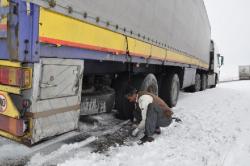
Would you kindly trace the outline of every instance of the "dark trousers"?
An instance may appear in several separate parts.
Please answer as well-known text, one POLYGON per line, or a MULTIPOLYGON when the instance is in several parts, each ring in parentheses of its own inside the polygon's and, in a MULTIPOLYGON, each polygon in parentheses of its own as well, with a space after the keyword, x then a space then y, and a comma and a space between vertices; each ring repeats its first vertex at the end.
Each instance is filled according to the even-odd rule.
POLYGON ((150 136, 152 136, 155 132, 156 128, 161 127, 165 127, 169 126, 172 122, 172 118, 167 118, 164 113, 162 109, 157 105, 153 103, 149 104, 148 106, 146 118, 145 127, 145 135, 150 136))

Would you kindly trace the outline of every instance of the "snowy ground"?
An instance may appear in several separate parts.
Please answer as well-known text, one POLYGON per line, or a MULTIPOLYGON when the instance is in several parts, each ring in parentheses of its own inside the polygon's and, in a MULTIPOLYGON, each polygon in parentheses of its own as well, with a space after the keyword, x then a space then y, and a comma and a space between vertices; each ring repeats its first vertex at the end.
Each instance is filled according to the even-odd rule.
MULTIPOLYGON (((250 81, 237 81, 239 82, 225 83, 221 84, 215 89, 210 89, 203 92, 199 92, 194 94, 182 93, 178 105, 174 110, 175 114, 183 120, 182 124, 173 123, 169 128, 164 128, 162 135, 157 137, 153 143, 147 143, 144 145, 140 146, 135 143, 131 146, 120 146, 112 147, 107 151, 103 153, 93 153, 91 148, 86 147, 77 148, 81 145, 80 143, 70 144, 65 144, 59 149, 48 154, 38 153, 32 153, 32 157, 29 160, 28 165, 48 165, 44 160, 48 160, 52 157, 56 158, 54 162, 64 166, 80 166, 84 165, 91 166, 135 166, 139 165, 150 166, 160 165, 181 166, 234 166, 250 166, 250 100, 250 81)), ((0 139, 0 161, 10 154, 18 158, 22 151, 27 151, 26 147, 18 146, 14 149, 12 145, 8 145, 10 142, 4 139, 0 139)))

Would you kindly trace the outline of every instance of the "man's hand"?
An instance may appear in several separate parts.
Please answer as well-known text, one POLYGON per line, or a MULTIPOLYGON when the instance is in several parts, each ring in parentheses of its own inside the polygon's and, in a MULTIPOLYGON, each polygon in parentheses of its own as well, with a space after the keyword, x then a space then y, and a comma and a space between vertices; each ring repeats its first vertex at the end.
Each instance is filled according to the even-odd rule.
POLYGON ((136 137, 138 135, 139 131, 139 129, 137 128, 133 130, 132 135, 134 137, 136 137))
POLYGON ((165 110, 164 113, 166 117, 171 118, 174 113, 173 112, 171 109, 167 109, 169 110, 165 110))

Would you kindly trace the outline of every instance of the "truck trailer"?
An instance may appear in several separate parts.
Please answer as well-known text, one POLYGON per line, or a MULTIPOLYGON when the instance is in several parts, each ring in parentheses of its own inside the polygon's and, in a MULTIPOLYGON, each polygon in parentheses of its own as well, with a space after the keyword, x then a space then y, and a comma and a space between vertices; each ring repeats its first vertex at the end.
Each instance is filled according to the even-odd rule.
POLYGON ((133 107, 124 97, 125 90, 128 85, 132 85, 140 90, 145 90, 160 96, 171 107, 176 106, 180 89, 195 92, 215 87, 219 79, 219 69, 223 63, 223 59, 211 38, 211 28, 203 0, 122 0, 13 0, 0 0, 0 135, 17 141, 31 145, 46 139, 77 129, 80 116, 86 116, 108 112, 114 109, 118 110, 117 117, 123 119, 132 118, 131 114, 133 107))
POLYGON ((242 80, 250 80, 250 66, 245 66, 247 65, 243 66, 239 66, 239 79, 242 80))

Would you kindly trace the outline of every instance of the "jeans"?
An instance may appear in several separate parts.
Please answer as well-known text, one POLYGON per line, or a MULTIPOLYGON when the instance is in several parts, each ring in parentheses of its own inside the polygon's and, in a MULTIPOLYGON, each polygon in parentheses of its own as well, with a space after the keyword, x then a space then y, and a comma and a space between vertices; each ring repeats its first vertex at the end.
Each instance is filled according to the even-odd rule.
POLYGON ((146 118, 145 127, 145 135, 150 136, 151 136, 155 133, 155 129, 159 127, 165 127, 169 126, 172 122, 172 118, 167 118, 165 115, 163 110, 157 105, 153 103, 149 104, 148 106, 146 118))

